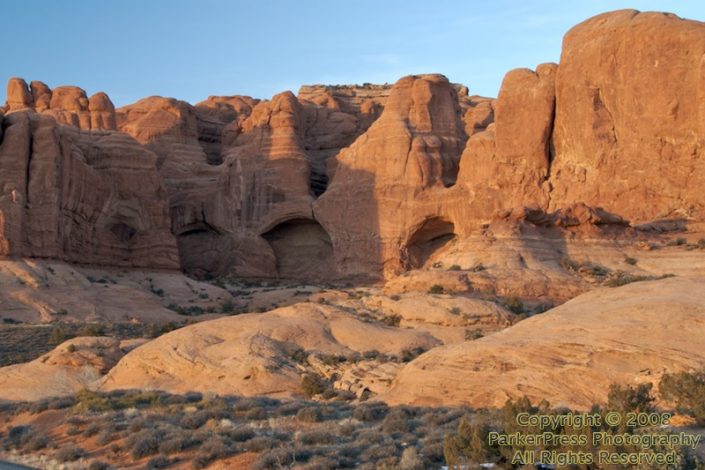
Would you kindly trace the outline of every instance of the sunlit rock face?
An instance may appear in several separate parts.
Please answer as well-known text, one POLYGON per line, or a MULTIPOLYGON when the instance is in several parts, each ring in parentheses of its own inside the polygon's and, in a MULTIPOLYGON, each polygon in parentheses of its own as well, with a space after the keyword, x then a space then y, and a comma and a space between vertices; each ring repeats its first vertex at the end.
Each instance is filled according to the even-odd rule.
POLYGON ((535 70, 519 69, 506 73, 497 99, 483 98, 437 74, 406 76, 391 85, 334 86, 312 85, 262 101, 244 96, 212 96, 196 105, 155 95, 115 110, 107 95, 69 86, 51 88, 41 82, 10 78, 6 104, 1 110, 0 183, 0 244, 3 254, 53 257, 110 264, 178 267, 190 273, 309 279, 391 276, 424 265, 438 253, 461 242, 496 220, 515 223, 594 226, 615 222, 623 225, 665 218, 691 223, 702 221, 704 169, 700 153, 705 133, 702 56, 705 52, 705 25, 666 14, 626 10, 599 15, 576 26, 566 34, 560 64, 540 64, 535 70))

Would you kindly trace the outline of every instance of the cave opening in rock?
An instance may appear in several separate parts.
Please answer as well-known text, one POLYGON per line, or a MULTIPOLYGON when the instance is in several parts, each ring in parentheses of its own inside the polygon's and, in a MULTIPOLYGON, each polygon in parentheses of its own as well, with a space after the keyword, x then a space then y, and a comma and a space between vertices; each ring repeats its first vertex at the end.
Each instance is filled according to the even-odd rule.
POLYGON ((222 235, 220 232, 209 225, 204 223, 199 223, 183 228, 176 236, 181 265, 183 271, 189 274, 200 276, 210 273, 218 273, 221 268, 223 260, 222 235))
POLYGON ((412 235, 406 245, 406 260, 407 268, 412 269, 420 268, 424 267, 429 260, 456 238, 454 230, 454 224, 441 218, 432 218, 426 220, 412 235))
POLYGON ((335 265, 331 238, 322 226, 317 222, 310 219, 299 218, 288 220, 277 225, 262 235, 265 240, 270 244, 276 258, 276 267, 278 277, 289 279, 310 280, 320 280, 329 278, 335 274, 335 265))
POLYGON ((136 235, 137 231, 136 229, 129 225, 121 222, 115 223, 110 226, 109 229, 114 236, 120 241, 124 243, 129 241, 136 235))

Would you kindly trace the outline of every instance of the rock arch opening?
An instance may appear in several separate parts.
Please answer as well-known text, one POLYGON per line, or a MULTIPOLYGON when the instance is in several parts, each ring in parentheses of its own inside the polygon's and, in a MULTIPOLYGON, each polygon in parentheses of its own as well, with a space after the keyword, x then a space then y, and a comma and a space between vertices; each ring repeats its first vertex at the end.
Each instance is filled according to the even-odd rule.
POLYGON ((262 235, 272 248, 276 259, 276 268, 278 277, 287 279, 310 280, 323 280, 335 275, 335 265, 331 238, 322 226, 317 222, 310 219, 299 218, 288 220, 277 225, 262 235))
POLYGON ((186 226, 178 233, 176 237, 182 270, 189 274, 200 276, 211 273, 218 274, 222 267, 223 259, 223 235, 216 229, 205 223, 199 223, 186 226))
POLYGON ((454 223, 441 218, 432 218, 425 221, 412 235, 406 245, 406 264, 408 269, 422 268, 426 265, 428 261, 456 238, 454 223))

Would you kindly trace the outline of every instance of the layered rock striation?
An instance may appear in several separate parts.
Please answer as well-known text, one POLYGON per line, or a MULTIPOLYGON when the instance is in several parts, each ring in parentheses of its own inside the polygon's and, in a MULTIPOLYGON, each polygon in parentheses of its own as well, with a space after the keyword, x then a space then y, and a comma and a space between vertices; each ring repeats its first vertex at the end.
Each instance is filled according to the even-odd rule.
POLYGON ((497 100, 475 96, 440 75, 406 76, 393 85, 309 86, 262 101, 242 96, 211 97, 195 106, 172 98, 150 97, 115 111, 105 93, 89 97, 78 87, 49 88, 44 83, 11 79, 2 113, 0 244, 5 255, 62 257, 69 260, 156 266, 177 266, 189 272, 318 279, 340 277, 391 275, 423 265, 438 251, 500 219, 535 225, 550 220, 567 220, 564 213, 602 214, 574 219, 583 226, 639 224, 665 218, 687 223, 704 221, 705 211, 703 157, 704 113, 702 57, 705 53, 705 25, 666 14, 626 10, 603 14, 579 24, 566 34, 560 64, 540 64, 535 70, 517 69, 506 74, 497 100))

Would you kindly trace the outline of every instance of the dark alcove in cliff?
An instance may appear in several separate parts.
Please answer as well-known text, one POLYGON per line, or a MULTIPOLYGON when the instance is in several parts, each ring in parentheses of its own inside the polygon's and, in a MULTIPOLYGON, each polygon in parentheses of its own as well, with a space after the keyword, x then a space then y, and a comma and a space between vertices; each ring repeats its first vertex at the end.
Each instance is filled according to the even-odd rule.
POLYGON ((413 234, 407 243, 406 248, 406 260, 407 268, 411 269, 423 267, 433 254, 439 251, 456 237, 453 223, 440 218, 432 218, 425 221, 413 234))
POLYGON ((321 280, 332 277, 335 272, 332 243, 330 237, 323 227, 314 220, 306 219, 292 219, 279 224, 262 235, 271 246, 276 258, 276 265, 278 276, 282 278, 306 280, 321 280))
POLYGON ((181 266, 184 272, 200 276, 209 273, 213 273, 218 274, 222 268, 223 256, 223 236, 220 232, 209 225, 204 223, 191 224, 176 236, 181 262, 181 266))

